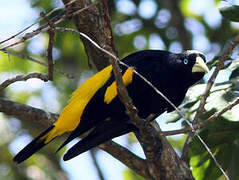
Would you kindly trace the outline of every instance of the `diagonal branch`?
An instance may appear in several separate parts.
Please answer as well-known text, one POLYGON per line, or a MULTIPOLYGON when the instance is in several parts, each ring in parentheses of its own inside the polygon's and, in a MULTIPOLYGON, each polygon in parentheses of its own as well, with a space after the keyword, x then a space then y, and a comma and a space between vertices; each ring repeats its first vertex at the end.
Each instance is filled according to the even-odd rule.
POLYGON ((137 156, 127 149, 112 141, 109 141, 99 145, 99 149, 100 148, 107 152, 130 168, 140 175, 148 179, 150 179, 151 176, 148 170, 147 163, 146 165, 146 160, 144 160, 141 158, 137 156))
POLYGON ((58 116, 57 114, 49 113, 37 108, 36 108, 26 105, 8 100, 1 98, 0 99, 0 112, 2 112, 7 115, 13 116, 19 119, 36 122, 44 126, 48 126, 53 122, 57 120, 58 116))

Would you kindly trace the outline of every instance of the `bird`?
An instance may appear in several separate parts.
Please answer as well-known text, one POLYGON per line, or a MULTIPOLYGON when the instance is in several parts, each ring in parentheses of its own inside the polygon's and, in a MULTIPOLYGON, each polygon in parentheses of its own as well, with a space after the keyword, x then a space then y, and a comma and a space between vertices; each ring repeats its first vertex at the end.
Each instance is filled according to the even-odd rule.
MULTIPOLYGON (((57 137, 65 133, 70 132, 68 137, 58 149, 58 151, 72 140, 78 137, 83 137, 75 144, 64 154, 63 159, 65 161, 69 160, 88 150, 116 137, 126 134, 130 132, 135 132, 139 130, 131 121, 126 112, 125 106, 120 100, 118 95, 116 82, 114 77, 112 65, 109 65, 84 82, 74 91, 67 105, 62 111, 57 121, 34 139, 16 155, 13 159, 16 163, 21 163, 38 151, 57 137)), ((120 65, 123 82, 138 112, 139 117, 143 118, 147 118, 150 114, 154 114, 156 118, 164 112, 171 112, 175 110, 173 106, 169 103, 160 95, 144 80, 135 73, 135 70, 149 81, 165 96, 177 107, 181 104, 189 87, 202 79, 205 73, 209 72, 204 54, 196 50, 187 50, 181 53, 174 53, 162 50, 143 50, 131 54, 120 60, 128 66, 120 65)))

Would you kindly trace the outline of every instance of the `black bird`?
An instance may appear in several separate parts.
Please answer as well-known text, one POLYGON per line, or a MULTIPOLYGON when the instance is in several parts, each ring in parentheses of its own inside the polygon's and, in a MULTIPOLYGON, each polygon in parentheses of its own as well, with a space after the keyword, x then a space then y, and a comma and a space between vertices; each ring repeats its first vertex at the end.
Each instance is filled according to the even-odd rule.
MULTIPOLYGON (((67 140, 60 146, 59 150, 69 142, 78 136, 87 135, 68 150, 62 159, 68 160, 100 144, 113 138, 134 131, 138 130, 131 122, 125 111, 125 107, 120 101, 117 92, 116 84, 112 70, 112 66, 110 65, 96 74, 81 85, 73 94, 68 104, 61 113, 56 123, 43 132, 35 139, 31 142, 14 157, 14 161, 20 163, 28 158, 44 146, 50 142, 56 137, 66 132, 72 132, 67 140)), ((133 69, 142 75, 152 83, 156 87, 176 106, 180 105, 184 98, 188 88, 201 79, 209 70, 205 63, 205 56, 201 53, 194 50, 190 50, 177 54, 165 51, 157 50, 144 50, 132 54, 121 60, 132 68, 130 68, 120 65, 123 76, 123 81, 135 106, 138 108, 140 118, 145 118, 152 114, 158 116, 165 111, 170 112, 175 109, 150 86, 136 74, 131 70, 133 69)))

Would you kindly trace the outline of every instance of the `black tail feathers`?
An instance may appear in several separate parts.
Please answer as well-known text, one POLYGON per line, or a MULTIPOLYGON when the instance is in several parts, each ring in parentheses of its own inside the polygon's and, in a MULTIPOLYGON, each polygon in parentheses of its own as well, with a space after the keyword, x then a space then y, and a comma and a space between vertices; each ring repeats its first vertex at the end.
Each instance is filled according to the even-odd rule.
POLYGON ((89 124, 83 124, 79 126, 69 135, 69 136, 61 145, 56 151, 56 153, 61 150, 61 149, 71 141, 79 136, 80 136, 86 132, 90 129, 91 129, 91 125, 90 127, 89 124))
POLYGON ((15 156, 13 160, 18 163, 20 163, 27 159, 31 156, 36 152, 46 145, 46 143, 44 143, 44 140, 46 139, 41 139, 41 137, 43 137, 45 135, 55 127, 53 125, 47 129, 43 132, 36 138, 32 141, 25 147, 15 156))
POLYGON ((64 156, 63 159, 65 161, 69 160, 82 153, 85 152, 94 147, 115 137, 117 137, 130 132, 132 131, 136 131, 138 130, 134 125, 130 123, 125 123, 109 122, 105 122, 100 126, 96 127, 88 136, 84 138, 73 146, 74 147, 70 148, 64 156))

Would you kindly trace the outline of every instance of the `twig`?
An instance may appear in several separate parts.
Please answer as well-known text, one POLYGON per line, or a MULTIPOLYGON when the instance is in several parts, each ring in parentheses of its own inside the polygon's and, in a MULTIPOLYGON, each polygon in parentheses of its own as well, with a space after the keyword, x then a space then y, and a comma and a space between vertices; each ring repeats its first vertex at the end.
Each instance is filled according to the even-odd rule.
MULTIPOLYGON (((44 30, 44 31, 48 31, 50 28, 48 23, 46 24, 45 24, 34 30, 30 33, 26 33, 20 40, 16 42, 6 46, 0 49, 1 50, 6 50, 6 49, 17 45, 21 43, 25 42, 25 41, 30 39, 37 35, 44 30)), ((55 26, 56 25, 63 21, 66 17, 67 19, 66 11, 63 12, 65 13, 62 13, 59 15, 51 19, 52 23, 53 21, 55 26)), ((73 16, 78 14, 92 7, 97 5, 98 3, 99 2, 95 2, 93 3, 88 6, 76 11, 71 14, 73 16)))
POLYGON ((48 29, 49 39, 47 51, 48 67, 48 76, 49 80, 53 81, 53 76, 54 66, 52 54, 54 43, 55 30, 55 26, 53 22, 46 17, 44 13, 41 13, 41 15, 44 19, 45 18, 48 23, 50 27, 49 31, 48 29))
MULTIPOLYGON (((212 115, 206 120, 197 124, 193 125, 195 131, 196 129, 196 131, 206 126, 210 123, 214 121, 215 119, 219 117, 226 112, 231 109, 235 106, 239 104, 239 98, 236 99, 236 100, 225 107, 221 110, 217 112, 212 115)), ((183 129, 168 131, 164 131, 162 132, 164 136, 168 136, 180 134, 184 134, 192 131, 192 129, 190 128, 183 128, 183 129)))
MULTIPOLYGON (((15 46, 24 42, 27 40, 31 39, 32 38, 37 35, 44 30, 47 30, 45 31, 49 30, 50 26, 49 28, 49 24, 45 24, 43 25, 29 33, 27 33, 18 41, 14 43, 8 45, 0 49, 1 50, 6 50, 8 48, 15 46)), ((62 15, 62 13, 57 16, 53 18, 52 17, 52 21, 55 21, 53 22, 57 21, 59 23, 63 21, 64 13, 62 15)), ((56 22, 55 24, 57 24, 56 22)))
POLYGON ((48 76, 40 73, 31 73, 29 74, 19 75, 13 78, 5 80, 4 82, 0 84, 0 91, 1 91, 5 88, 9 86, 11 84, 18 81, 25 81, 32 78, 37 78, 42 80, 46 82, 47 80, 48 82, 48 76))
POLYGON ((212 115, 206 120, 198 124, 199 128, 205 127, 207 125, 211 122, 213 122, 216 118, 221 116, 221 115, 229 110, 230 110, 235 106, 239 104, 239 98, 236 99, 236 100, 225 107, 221 110, 217 112, 212 115))
MULTIPOLYGON (((218 63, 215 70, 209 80, 207 84, 205 92, 200 102, 199 108, 196 113, 195 117, 193 121, 193 125, 198 123, 198 121, 203 112, 205 104, 206 104, 206 100, 210 93, 210 91, 220 70, 224 67, 224 63, 225 61, 232 52, 235 47, 239 42, 239 35, 237 35, 231 43, 230 45, 225 51, 222 56, 220 56, 218 63)), ((185 160, 189 151, 189 148, 192 141, 194 134, 195 136, 195 130, 194 132, 190 132, 187 138, 183 148, 182 159, 185 160)))
POLYGON ((53 62, 52 53, 54 41, 54 37, 55 33, 54 34, 54 29, 50 29, 49 32, 49 40, 47 52, 48 66, 48 76, 49 80, 51 80, 52 82, 53 78, 54 64, 53 62))
POLYGON ((162 134, 165 136, 169 136, 181 134, 184 134, 192 131, 192 129, 190 128, 183 128, 183 129, 168 131, 162 131, 162 134))
MULTIPOLYGON (((31 61, 39 64, 43 66, 48 67, 48 65, 41 61, 31 57, 32 56, 23 55, 13 52, 5 50, 0 50, 1 51, 8 54, 8 56, 11 55, 18 57, 22 59, 27 59, 31 61)), ((63 75, 70 79, 74 79, 74 76, 72 74, 66 73, 57 69, 54 69, 54 71, 63 75)))
MULTIPOLYGON (((41 20, 43 20, 43 18, 41 18, 32 24, 28 26, 22 30, 10 37, 0 42, 0 44, 2 44, 18 36, 24 32, 28 29, 35 25, 35 24, 40 23, 41 20)), ((55 12, 59 10, 64 8, 66 6, 71 4, 75 2, 77 0, 73 0, 71 1, 64 6, 56 8, 51 11, 44 16, 47 17, 48 17, 55 12)))

